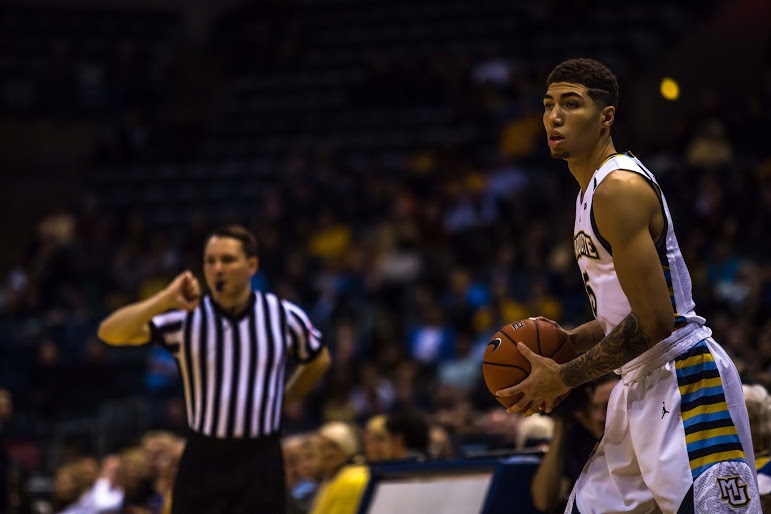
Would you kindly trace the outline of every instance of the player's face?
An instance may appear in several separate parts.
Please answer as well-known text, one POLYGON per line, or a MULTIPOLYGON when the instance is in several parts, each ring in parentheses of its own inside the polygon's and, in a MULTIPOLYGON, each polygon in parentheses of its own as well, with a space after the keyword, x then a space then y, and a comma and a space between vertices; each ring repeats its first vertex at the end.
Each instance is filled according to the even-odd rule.
POLYGON ((603 127, 604 114, 588 94, 587 87, 578 84, 566 82, 557 82, 550 84, 543 100, 544 107, 543 120, 551 156, 556 159, 580 158, 591 154, 599 142, 603 127))
POLYGON ((207 284, 215 300, 236 297, 243 292, 244 288, 249 288, 251 276, 257 271, 257 257, 247 257, 244 252, 242 244, 239 240, 228 237, 213 236, 208 240, 204 252, 204 273, 207 284))

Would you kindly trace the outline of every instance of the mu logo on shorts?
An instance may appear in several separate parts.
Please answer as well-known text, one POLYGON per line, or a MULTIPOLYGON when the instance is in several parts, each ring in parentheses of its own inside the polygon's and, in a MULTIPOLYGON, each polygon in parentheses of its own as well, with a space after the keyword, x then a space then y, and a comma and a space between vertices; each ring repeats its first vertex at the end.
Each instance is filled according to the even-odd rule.
POLYGON ((721 500, 726 501, 733 507, 736 508, 749 504, 750 498, 747 492, 747 484, 742 482, 739 476, 730 476, 728 477, 717 477, 717 481, 720 489, 721 500))

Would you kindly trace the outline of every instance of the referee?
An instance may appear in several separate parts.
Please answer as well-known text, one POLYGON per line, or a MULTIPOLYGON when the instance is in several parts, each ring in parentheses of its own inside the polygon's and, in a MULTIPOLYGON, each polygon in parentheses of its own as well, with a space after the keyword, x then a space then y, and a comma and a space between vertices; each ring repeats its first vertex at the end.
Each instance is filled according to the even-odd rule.
POLYGON ((150 298, 118 309, 100 324, 98 336, 111 345, 138 345, 150 342, 160 344, 175 356, 182 380, 190 435, 181 461, 173 491, 173 514, 277 514, 285 512, 285 488, 280 436, 283 403, 297 401, 312 389, 325 373, 331 362, 320 333, 299 307, 272 294, 251 291, 251 278, 258 269, 257 243, 252 233, 237 224, 213 231, 206 239, 204 251, 204 274, 210 293, 202 297, 199 283, 190 271, 182 272, 162 291, 150 298), (300 364, 285 385, 285 367, 290 354, 300 364))

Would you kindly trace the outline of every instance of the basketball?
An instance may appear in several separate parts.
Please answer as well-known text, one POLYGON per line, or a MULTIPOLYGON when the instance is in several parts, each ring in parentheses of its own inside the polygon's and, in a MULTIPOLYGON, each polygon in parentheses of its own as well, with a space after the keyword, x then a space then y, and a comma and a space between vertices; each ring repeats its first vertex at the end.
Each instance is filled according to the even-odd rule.
MULTIPOLYGON (((483 362, 483 378, 488 389, 494 396, 496 391, 516 385, 529 375, 531 367, 530 362, 517 350, 517 342, 523 342, 535 353, 552 359, 561 364, 569 361, 575 358, 575 352, 569 340, 550 323, 529 318, 506 325, 496 333, 486 347, 483 362)), ((496 397, 499 402, 507 408, 518 401, 520 396, 496 397)), ((555 406, 566 397, 567 393, 555 400, 555 406)))

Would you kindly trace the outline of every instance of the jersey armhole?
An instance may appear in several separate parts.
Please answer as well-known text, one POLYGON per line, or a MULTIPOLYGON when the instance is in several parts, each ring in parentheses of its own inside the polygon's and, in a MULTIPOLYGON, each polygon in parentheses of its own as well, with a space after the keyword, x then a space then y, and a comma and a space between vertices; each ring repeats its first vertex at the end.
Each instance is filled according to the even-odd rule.
POLYGON ((660 234, 654 245, 661 256, 666 253, 666 237, 668 230, 668 221, 663 200, 663 194, 659 185, 649 176, 647 170, 646 173, 642 175, 650 187, 653 189, 657 196, 662 216, 662 229, 660 234))

